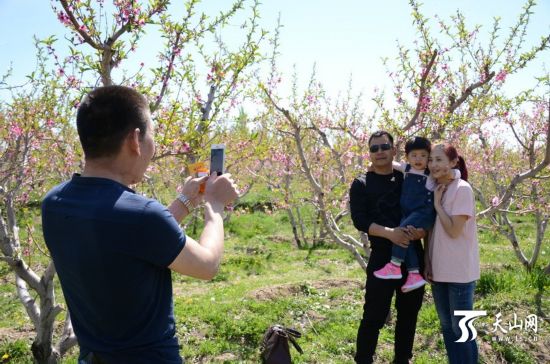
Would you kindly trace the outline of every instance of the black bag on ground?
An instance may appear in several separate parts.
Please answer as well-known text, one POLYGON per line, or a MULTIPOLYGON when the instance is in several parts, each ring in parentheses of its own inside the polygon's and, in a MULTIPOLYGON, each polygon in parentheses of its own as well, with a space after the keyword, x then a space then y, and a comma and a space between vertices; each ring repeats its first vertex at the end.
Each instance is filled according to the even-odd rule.
POLYGON ((265 333, 262 341, 261 350, 261 358, 263 364, 291 364, 292 362, 289 345, 289 340, 301 355, 303 351, 295 340, 301 337, 301 333, 295 330, 278 325, 274 325, 269 327, 265 333))

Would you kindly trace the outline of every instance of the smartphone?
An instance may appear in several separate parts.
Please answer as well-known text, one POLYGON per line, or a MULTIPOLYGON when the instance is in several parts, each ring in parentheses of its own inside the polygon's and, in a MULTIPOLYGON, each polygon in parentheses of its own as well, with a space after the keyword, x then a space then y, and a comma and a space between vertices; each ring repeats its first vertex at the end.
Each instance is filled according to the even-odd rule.
POLYGON ((215 172, 219 175, 224 174, 225 151, 225 144, 213 144, 211 148, 210 167, 210 174, 215 172))

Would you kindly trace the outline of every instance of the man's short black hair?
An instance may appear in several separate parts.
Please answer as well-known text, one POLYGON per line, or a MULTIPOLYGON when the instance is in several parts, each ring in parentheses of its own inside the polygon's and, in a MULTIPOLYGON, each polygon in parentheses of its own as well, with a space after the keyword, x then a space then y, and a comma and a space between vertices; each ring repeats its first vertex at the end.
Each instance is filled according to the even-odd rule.
POLYGON ((136 128, 140 128, 140 138, 144 137, 147 126, 147 117, 148 103, 144 96, 132 88, 121 86, 107 86, 94 89, 84 99, 79 107, 77 114, 77 128, 80 140, 84 151, 85 157, 91 159, 115 156, 119 151, 126 136, 136 128))
POLYGON ((405 153, 408 154, 412 151, 415 150, 426 150, 429 154, 431 151, 431 142, 426 138, 418 136, 416 136, 407 140, 406 144, 405 145, 405 153))
POLYGON ((368 144, 369 146, 370 144, 372 139, 375 138, 380 137, 387 136, 392 146, 394 145, 394 141, 393 137, 389 132, 381 130, 375 132, 369 137, 368 144))

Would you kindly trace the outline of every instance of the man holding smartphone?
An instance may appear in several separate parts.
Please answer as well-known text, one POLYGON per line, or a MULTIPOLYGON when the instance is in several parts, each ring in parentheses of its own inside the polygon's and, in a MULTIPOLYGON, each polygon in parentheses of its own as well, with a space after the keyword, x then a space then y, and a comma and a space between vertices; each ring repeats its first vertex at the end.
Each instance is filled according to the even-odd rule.
POLYGON ((72 179, 53 188, 45 197, 42 204, 42 216, 44 237, 55 264, 80 347, 79 363, 182 363, 175 331, 171 276, 171 271, 202 279, 211 279, 217 273, 223 250, 224 234, 222 214, 224 207, 238 196, 237 188, 228 174, 214 174, 201 178, 188 178, 182 188, 182 192, 167 209, 158 202, 135 193, 129 186, 141 181, 155 151, 154 132, 147 100, 135 90, 120 86, 109 86, 94 89, 80 105, 77 115, 77 127, 86 160, 82 174, 75 174, 72 179), (203 199, 205 226, 198 242, 185 235, 178 223, 203 199), (205 194, 199 194, 199 185, 206 183, 205 194))

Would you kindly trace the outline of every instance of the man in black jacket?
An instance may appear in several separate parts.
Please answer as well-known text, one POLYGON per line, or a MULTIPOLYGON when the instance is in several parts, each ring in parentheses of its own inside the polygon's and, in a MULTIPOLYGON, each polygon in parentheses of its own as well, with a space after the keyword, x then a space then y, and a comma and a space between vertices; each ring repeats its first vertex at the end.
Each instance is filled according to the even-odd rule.
POLYGON ((372 363, 380 330, 383 326, 390 309, 391 302, 394 292, 396 293, 395 305, 397 312, 394 347, 395 356, 394 363, 408 363, 411 358, 417 318, 423 299, 424 287, 405 293, 398 289, 403 285, 407 275, 403 265, 401 266, 403 279, 385 280, 377 278, 372 273, 382 267, 391 259, 392 243, 405 247, 409 244, 417 244, 418 259, 421 264, 420 271, 423 272, 423 250, 419 240, 426 233, 420 229, 408 228, 399 228, 401 216, 400 199, 403 174, 392 167, 392 162, 396 152, 393 142, 393 137, 386 131, 377 131, 369 139, 370 160, 374 169, 353 180, 350 191, 350 205, 352 222, 357 229, 368 234, 371 247, 371 253, 368 263, 364 310, 358 331, 357 341, 356 364, 372 363))

